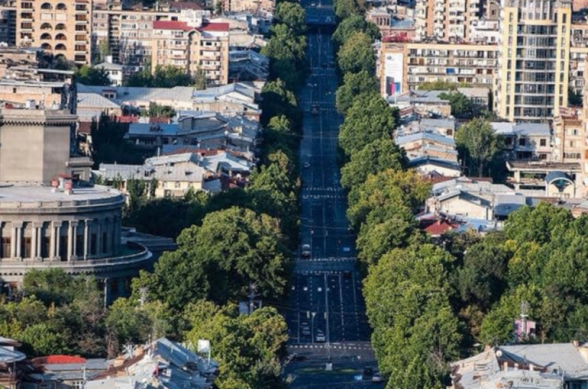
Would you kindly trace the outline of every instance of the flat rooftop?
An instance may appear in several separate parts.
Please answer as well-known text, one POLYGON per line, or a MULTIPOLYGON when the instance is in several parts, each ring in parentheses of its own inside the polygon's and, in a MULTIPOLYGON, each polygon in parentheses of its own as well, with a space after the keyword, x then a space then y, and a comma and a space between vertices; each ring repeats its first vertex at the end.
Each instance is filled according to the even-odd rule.
POLYGON ((508 170, 513 171, 519 170, 524 171, 536 171, 540 172, 551 171, 576 172, 581 172, 581 165, 578 163, 565 163, 551 162, 529 161, 521 161, 517 162, 513 161, 508 161, 507 166, 508 170))
POLYGON ((38 202, 71 202, 73 201, 114 200, 122 194, 117 190, 104 186, 96 185, 92 187, 73 187, 73 194, 67 194, 61 191, 53 192, 51 186, 8 184, 0 184, 0 203, 9 202, 31 203, 38 202))

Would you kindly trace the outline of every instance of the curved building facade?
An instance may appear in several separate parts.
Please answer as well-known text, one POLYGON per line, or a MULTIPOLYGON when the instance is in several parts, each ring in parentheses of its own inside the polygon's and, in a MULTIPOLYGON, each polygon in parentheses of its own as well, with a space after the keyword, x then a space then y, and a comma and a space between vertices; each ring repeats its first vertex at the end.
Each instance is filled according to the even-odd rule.
POLYGON ((121 245, 121 211, 126 199, 120 192, 104 186, 92 185, 89 181, 92 160, 77 155, 73 132, 77 117, 68 110, 56 110, 34 109, 0 109, 0 281, 16 286, 30 269, 60 268, 72 275, 94 275, 103 285, 107 302, 127 291, 132 277, 141 269, 150 266, 151 253, 141 245, 133 244, 121 245))

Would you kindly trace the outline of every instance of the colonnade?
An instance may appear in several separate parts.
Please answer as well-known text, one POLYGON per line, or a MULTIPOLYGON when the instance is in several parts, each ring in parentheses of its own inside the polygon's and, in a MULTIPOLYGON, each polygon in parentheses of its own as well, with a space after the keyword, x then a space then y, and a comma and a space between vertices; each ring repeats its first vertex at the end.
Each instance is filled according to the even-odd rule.
POLYGON ((27 258, 39 260, 43 258, 66 261, 81 260, 100 258, 117 255, 121 239, 121 220, 119 216, 100 219, 87 219, 65 220, 42 222, 15 221, 0 222, 0 228, 3 244, 0 258, 23 259, 27 258), (11 239, 8 247, 7 239, 11 239))

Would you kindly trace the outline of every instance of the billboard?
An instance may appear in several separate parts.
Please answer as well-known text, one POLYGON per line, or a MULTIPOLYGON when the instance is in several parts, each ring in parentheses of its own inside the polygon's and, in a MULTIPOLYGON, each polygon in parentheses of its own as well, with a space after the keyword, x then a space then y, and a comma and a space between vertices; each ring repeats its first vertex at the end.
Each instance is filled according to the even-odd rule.
POLYGON ((387 53, 385 57, 384 69, 385 89, 386 96, 393 96, 397 94, 401 94, 403 86, 403 53, 387 53))

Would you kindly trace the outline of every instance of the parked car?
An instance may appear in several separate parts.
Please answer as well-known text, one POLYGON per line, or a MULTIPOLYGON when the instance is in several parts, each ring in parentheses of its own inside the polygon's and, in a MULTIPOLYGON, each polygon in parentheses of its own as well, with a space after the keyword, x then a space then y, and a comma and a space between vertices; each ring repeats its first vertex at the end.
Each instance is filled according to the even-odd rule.
POLYGON ((383 381, 383 377, 379 374, 381 373, 375 373, 372 378, 372 383, 382 383, 383 381))
POLYGON ((308 336, 311 334, 310 329, 310 328, 307 322, 303 322, 300 324, 301 334, 304 336, 308 336))
POLYGON ((310 167, 310 163, 309 162, 305 162, 303 166, 305 167, 303 168, 309 168, 310 167))
POLYGON ((304 244, 302 245, 301 256, 304 258, 309 258, 311 255, 311 246, 308 244, 304 244))
POLYGON ((318 330, 317 331, 315 338, 315 341, 319 343, 325 342, 326 341, 326 337, 324 333, 322 331, 318 330))

